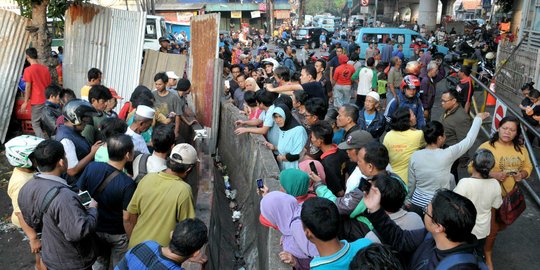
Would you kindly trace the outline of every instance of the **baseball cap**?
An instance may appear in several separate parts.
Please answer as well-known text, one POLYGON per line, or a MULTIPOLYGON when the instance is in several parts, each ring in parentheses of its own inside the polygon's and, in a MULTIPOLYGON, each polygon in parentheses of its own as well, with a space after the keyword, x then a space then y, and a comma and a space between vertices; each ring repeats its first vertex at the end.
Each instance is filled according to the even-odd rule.
POLYGON ((174 71, 167 71, 166 74, 167 75, 169 79, 173 79, 178 80, 179 78, 178 74, 177 76, 174 71))
POLYGON ((111 88, 109 88, 109 90, 113 98, 118 99, 124 99, 120 96, 119 96, 115 89, 111 88))
POLYGON ((169 157, 171 160, 177 163, 190 165, 191 164, 195 164, 200 161, 199 160, 195 148, 189 144, 185 143, 182 143, 177 145, 173 148, 169 157))
POLYGON ((149 119, 153 119, 155 114, 155 110, 147 106, 143 105, 139 105, 136 110, 136 114, 142 117, 149 119))
POLYGON ((338 148, 343 150, 354 149, 359 149, 363 147, 364 145, 373 140, 373 139, 372 135, 368 132, 363 130, 357 130, 348 135, 348 136, 345 141, 339 144, 338 148))
POLYGON ((160 43, 164 41, 169 42, 170 43, 169 39, 165 37, 160 37, 159 40, 160 43))

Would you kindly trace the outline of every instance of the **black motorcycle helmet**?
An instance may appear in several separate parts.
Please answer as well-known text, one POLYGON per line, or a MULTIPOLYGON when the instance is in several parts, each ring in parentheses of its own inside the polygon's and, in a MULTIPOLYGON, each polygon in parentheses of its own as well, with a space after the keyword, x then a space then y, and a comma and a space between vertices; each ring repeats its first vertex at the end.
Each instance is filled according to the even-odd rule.
POLYGON ((83 117, 89 117, 96 116, 99 114, 95 108, 87 101, 80 99, 74 99, 65 104, 62 110, 62 113, 66 119, 74 125, 79 125, 83 123, 83 117))

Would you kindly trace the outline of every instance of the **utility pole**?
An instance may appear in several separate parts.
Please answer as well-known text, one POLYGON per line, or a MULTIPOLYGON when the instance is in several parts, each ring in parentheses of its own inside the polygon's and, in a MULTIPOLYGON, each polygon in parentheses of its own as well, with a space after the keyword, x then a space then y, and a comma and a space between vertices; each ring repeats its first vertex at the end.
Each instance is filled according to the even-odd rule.
POLYGON ((374 16, 374 18, 373 25, 375 26, 377 22, 377 14, 378 4, 378 0, 375 0, 374 16))
POLYGON ((267 13, 269 17, 269 23, 270 35, 272 35, 274 31, 274 0, 267 0, 267 8, 268 12, 267 13))
POLYGON ((298 26, 299 26, 303 25, 304 21, 305 8, 305 4, 303 0, 298 0, 299 5, 298 10, 298 15, 299 17, 298 22, 298 26))

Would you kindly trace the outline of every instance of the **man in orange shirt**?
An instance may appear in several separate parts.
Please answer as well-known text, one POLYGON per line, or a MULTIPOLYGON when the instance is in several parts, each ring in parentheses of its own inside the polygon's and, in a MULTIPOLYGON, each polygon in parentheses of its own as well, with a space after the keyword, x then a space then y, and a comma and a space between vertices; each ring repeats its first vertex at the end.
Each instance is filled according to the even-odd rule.
POLYGON ((32 127, 36 136, 47 139, 46 135, 41 128, 42 117, 46 99, 45 96, 45 88, 51 84, 51 78, 48 67, 39 63, 37 59, 38 57, 36 48, 28 48, 26 51, 26 59, 31 65, 24 70, 23 79, 26 83, 26 87, 24 97, 24 102, 21 107, 21 112, 26 111, 29 100, 31 107, 31 119, 32 127))

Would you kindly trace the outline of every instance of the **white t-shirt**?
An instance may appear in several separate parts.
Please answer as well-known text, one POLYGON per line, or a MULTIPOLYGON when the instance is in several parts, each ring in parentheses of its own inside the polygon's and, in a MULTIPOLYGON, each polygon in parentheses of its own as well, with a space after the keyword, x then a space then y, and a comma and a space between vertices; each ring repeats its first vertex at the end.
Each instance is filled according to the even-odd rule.
POLYGON ((501 188, 499 182, 495 179, 462 178, 454 190, 455 192, 471 200, 475 206, 477 212, 476 223, 472 231, 472 232, 478 239, 482 239, 488 236, 490 232, 491 218, 491 209, 500 207, 502 203, 501 188))
POLYGON ((346 189, 345 193, 349 193, 350 192, 359 186, 360 181, 361 177, 366 178, 362 173, 358 167, 357 165, 354 170, 349 177, 346 182, 346 189))
POLYGON ((374 71, 369 68, 365 67, 359 71, 358 78, 358 83, 357 94, 360 95, 366 95, 371 91, 372 91, 374 71))
POLYGON ((126 135, 128 135, 131 137, 134 144, 134 150, 137 151, 142 152, 140 153, 150 154, 150 153, 143 137, 142 136, 142 135, 135 133, 129 126, 126 132, 126 135))
MULTIPOLYGON (((147 170, 147 173, 155 173, 160 172, 166 169, 167 169, 166 162, 166 160, 162 158, 158 157, 154 155, 152 155, 148 157, 148 158, 146 166, 147 170)), ((137 177, 139 173, 139 164, 142 157, 142 155, 138 155, 133 161, 133 179, 137 178, 137 177)))
POLYGON ((76 148, 74 144, 71 140, 64 138, 59 142, 63 145, 67 160, 68 164, 68 169, 72 169, 73 168, 77 165, 79 161, 76 154, 76 148))

